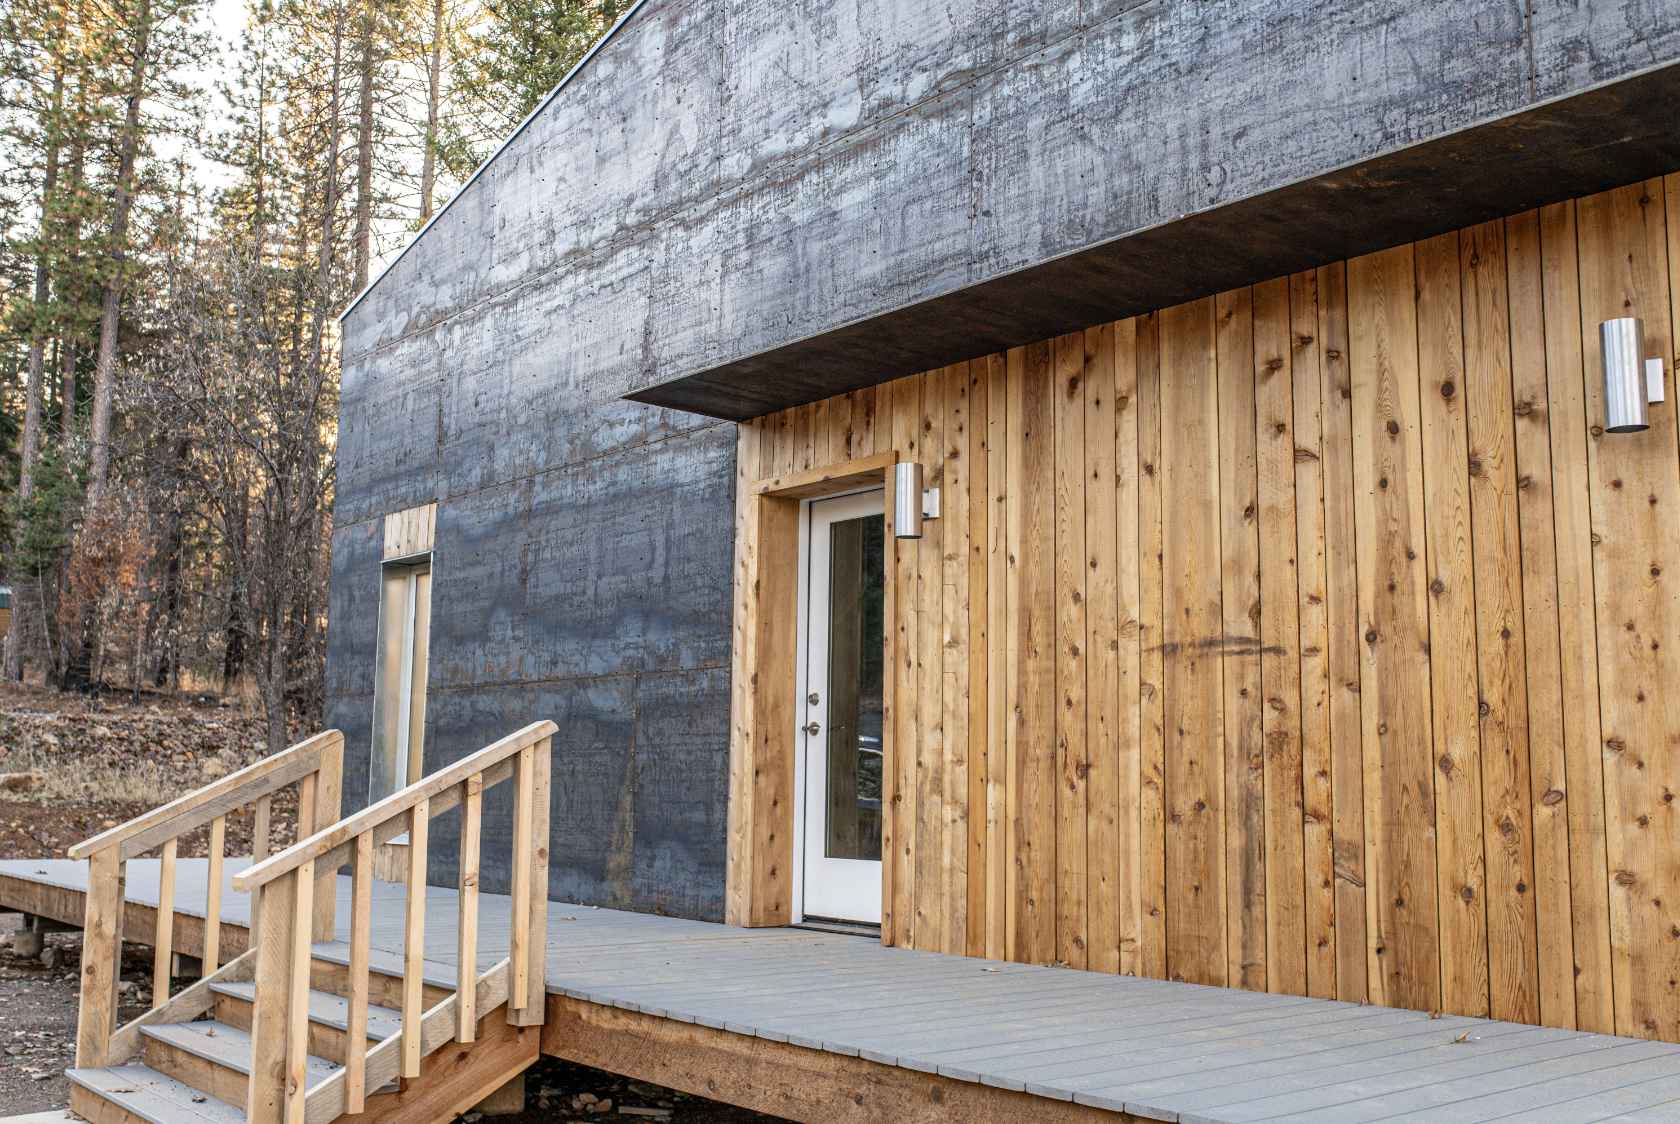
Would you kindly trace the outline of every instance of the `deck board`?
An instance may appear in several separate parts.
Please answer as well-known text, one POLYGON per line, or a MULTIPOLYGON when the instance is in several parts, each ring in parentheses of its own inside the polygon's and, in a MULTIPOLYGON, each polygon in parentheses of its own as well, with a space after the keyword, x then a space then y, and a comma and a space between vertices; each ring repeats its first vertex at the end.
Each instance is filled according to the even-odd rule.
MULTIPOLYGON (((1680 1120, 1680 1045, 1282 995, 889 948, 855 936, 793 929, 751 929, 554 903, 548 925, 547 982, 549 992, 600 1005, 1065 1102, 1184 1122, 1427 1120, 1457 1122, 1533 1118, 1551 1121, 1680 1120)), ((455 890, 427 889, 425 956, 431 981, 449 987, 455 976, 455 890)), ((0 908, 20 882, 84 893, 86 865, 65 860, 0 861, 0 908)), ((374 960, 400 964, 404 887, 376 882, 373 897, 374 960)), ((483 894, 478 957, 481 971, 508 954, 509 898, 483 894)), ((179 861, 176 910, 202 918, 208 870, 205 860, 179 861)), ((249 902, 230 882, 249 860, 227 861, 221 911, 224 924, 249 926, 249 902)), ((157 903, 158 863, 139 859, 129 864, 128 898, 147 907, 157 903)), ((323 957, 347 959, 342 922, 349 917, 350 880, 339 877, 340 940, 317 947, 323 957)))

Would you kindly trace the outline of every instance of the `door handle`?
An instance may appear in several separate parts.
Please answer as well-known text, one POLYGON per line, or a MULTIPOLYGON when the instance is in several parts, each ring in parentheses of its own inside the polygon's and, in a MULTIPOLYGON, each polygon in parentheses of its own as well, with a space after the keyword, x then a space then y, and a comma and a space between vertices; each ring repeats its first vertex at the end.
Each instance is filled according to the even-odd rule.
POLYGON ((815 736, 820 732, 821 728, 819 723, 813 720, 801 728, 803 733, 809 736, 815 736))

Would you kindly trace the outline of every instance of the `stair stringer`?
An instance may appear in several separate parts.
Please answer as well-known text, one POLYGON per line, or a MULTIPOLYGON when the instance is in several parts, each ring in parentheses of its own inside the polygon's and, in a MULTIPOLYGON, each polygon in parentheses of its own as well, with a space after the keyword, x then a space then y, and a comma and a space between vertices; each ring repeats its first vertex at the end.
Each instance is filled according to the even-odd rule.
POLYGON ((112 1034, 108 1049, 108 1066, 126 1064, 139 1056, 142 1048, 141 1027, 189 1022, 210 1010, 216 999, 211 985, 219 982, 244 983, 254 980, 256 961, 255 950, 249 950, 209 975, 200 979, 161 1005, 136 1018, 112 1034))
POLYGON ((421 1075, 394 1092, 368 1095, 364 1114, 339 1119, 360 1124, 445 1124, 472 1110, 536 1062, 540 1053, 541 1026, 519 1027, 508 1024, 505 1004, 482 1021, 480 1035, 471 1045, 450 1041, 423 1061, 421 1075))
MULTIPOLYGON (((452 994, 423 1013, 420 1032, 423 1061, 420 1076, 409 1080, 396 1092, 368 1094, 363 1112, 353 1117, 357 1124, 374 1124, 381 1121, 446 1122, 474 1107, 538 1059, 541 1026, 517 1027, 508 1024, 509 961, 505 959, 479 975, 476 984, 476 1010, 481 1013, 474 1043, 456 1042, 457 998, 452 994)), ((308 1092, 305 1111, 305 1124, 332 1124, 346 1117, 345 1074, 342 1070, 308 1092)), ((399 1077, 403 1036, 397 1034, 367 1051, 365 1077, 368 1089, 378 1089, 399 1077)))

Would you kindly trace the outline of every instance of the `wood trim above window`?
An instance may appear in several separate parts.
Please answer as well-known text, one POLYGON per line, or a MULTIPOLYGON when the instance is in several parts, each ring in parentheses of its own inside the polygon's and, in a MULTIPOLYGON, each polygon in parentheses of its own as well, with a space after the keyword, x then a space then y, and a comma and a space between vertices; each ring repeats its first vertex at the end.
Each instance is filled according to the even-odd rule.
POLYGON ((387 561, 429 553, 434 549, 437 504, 434 502, 387 514, 384 518, 382 560, 387 561))

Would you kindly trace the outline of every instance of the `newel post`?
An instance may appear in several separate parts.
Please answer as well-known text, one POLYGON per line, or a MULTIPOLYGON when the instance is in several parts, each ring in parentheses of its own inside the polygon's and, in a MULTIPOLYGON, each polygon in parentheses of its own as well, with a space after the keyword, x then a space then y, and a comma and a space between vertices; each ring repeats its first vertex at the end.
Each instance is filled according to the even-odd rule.
POLYGON ((84 933, 76 1059, 77 1067, 101 1067, 109 1064, 108 1047, 115 1028, 125 894, 125 870, 120 846, 110 846, 89 855, 88 891, 85 904, 84 933))
POLYGON ((253 1005, 252 1052, 247 1099, 249 1124, 280 1124, 285 1119, 288 1069, 287 1062, 290 1015, 292 950, 295 943, 294 920, 298 900, 294 889, 298 873, 294 871, 281 876, 255 891, 251 937, 257 951, 254 982, 259 1001, 253 1005))
POLYGON ((513 923, 524 927, 527 955, 526 1000, 521 1009, 514 1009, 510 1002, 509 1023, 518 1026, 538 1026, 544 1022, 546 1002, 545 972, 547 932, 550 835, 550 779, 552 760, 552 738, 547 736, 534 744, 529 759, 529 775, 516 777, 520 786, 529 785, 529 833, 516 844, 528 849, 530 860, 526 918, 513 918, 513 923))
MULTIPOLYGON (((343 735, 337 731, 332 731, 323 746, 314 791, 314 805, 311 819, 312 831, 318 832, 338 822, 342 816, 343 735)), ((311 932, 316 941, 334 940, 338 869, 323 864, 316 870, 313 897, 313 917, 311 932)))

